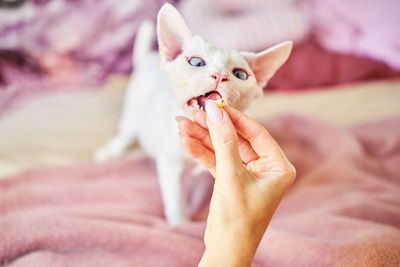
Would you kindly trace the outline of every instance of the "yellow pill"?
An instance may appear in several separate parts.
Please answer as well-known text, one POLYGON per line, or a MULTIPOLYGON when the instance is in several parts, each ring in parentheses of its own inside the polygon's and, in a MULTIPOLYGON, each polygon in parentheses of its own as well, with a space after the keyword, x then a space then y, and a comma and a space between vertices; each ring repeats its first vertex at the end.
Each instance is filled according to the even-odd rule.
POLYGON ((225 106, 225 105, 222 99, 219 99, 214 101, 217 106, 221 108, 225 106))

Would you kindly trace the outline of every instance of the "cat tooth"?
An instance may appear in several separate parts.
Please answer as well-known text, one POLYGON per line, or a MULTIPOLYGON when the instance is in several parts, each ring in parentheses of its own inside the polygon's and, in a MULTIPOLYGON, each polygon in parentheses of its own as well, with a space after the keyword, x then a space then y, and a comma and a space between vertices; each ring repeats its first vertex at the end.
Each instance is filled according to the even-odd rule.
POLYGON ((199 108, 198 100, 196 98, 192 98, 188 101, 187 105, 188 103, 188 107, 189 106, 193 108, 199 108))

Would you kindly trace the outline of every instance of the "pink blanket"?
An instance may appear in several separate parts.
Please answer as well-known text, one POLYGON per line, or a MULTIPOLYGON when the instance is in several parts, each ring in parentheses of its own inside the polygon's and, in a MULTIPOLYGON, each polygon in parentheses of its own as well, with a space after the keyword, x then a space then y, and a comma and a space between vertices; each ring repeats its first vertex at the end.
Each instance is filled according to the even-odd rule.
MULTIPOLYGON (((138 160, 128 160, 102 164, 93 164, 29 171, 0 181, 0 265, 9 266, 194 266, 198 263, 204 248, 202 239, 212 181, 207 175, 195 178, 186 176, 185 182, 194 221, 172 229, 163 220, 162 205, 153 162, 145 158, 138 160)), ((278 209, 256 255, 253 266, 400 266, 400 117, 343 129, 304 117, 286 115, 267 122, 266 126, 281 145, 298 170, 298 178, 278 209)))

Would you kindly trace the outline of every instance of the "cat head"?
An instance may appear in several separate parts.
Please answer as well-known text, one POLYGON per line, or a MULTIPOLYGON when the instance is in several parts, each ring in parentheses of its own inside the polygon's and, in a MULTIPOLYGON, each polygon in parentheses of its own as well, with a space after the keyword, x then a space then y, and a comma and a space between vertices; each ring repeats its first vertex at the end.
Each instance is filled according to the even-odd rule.
POLYGON ((262 95, 263 88, 281 65, 288 59, 292 46, 292 42, 285 42, 270 48, 260 53, 242 52, 226 49, 221 49, 209 44, 199 36, 194 34, 189 30, 179 12, 171 4, 165 4, 158 13, 157 24, 157 31, 160 56, 162 60, 161 66, 170 79, 177 102, 184 111, 190 114, 197 109, 203 109, 205 101, 209 99, 216 100, 222 98, 226 104, 240 110, 247 109, 253 100, 262 95))

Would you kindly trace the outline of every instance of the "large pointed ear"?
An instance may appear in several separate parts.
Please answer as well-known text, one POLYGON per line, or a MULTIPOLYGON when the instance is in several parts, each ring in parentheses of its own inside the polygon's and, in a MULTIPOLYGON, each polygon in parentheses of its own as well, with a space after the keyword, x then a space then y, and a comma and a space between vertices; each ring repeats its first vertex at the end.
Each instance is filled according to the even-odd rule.
POLYGON ((257 82, 259 86, 264 87, 268 81, 274 74, 285 62, 289 56, 292 48, 292 41, 286 41, 261 52, 257 53, 241 52, 244 57, 245 58, 256 77, 257 82))
POLYGON ((163 5, 158 14, 157 21, 157 33, 158 39, 159 53, 162 59, 169 61, 173 60, 182 52, 182 48, 184 44, 192 39, 193 35, 186 25, 183 19, 177 10, 171 5, 167 3, 163 5))

